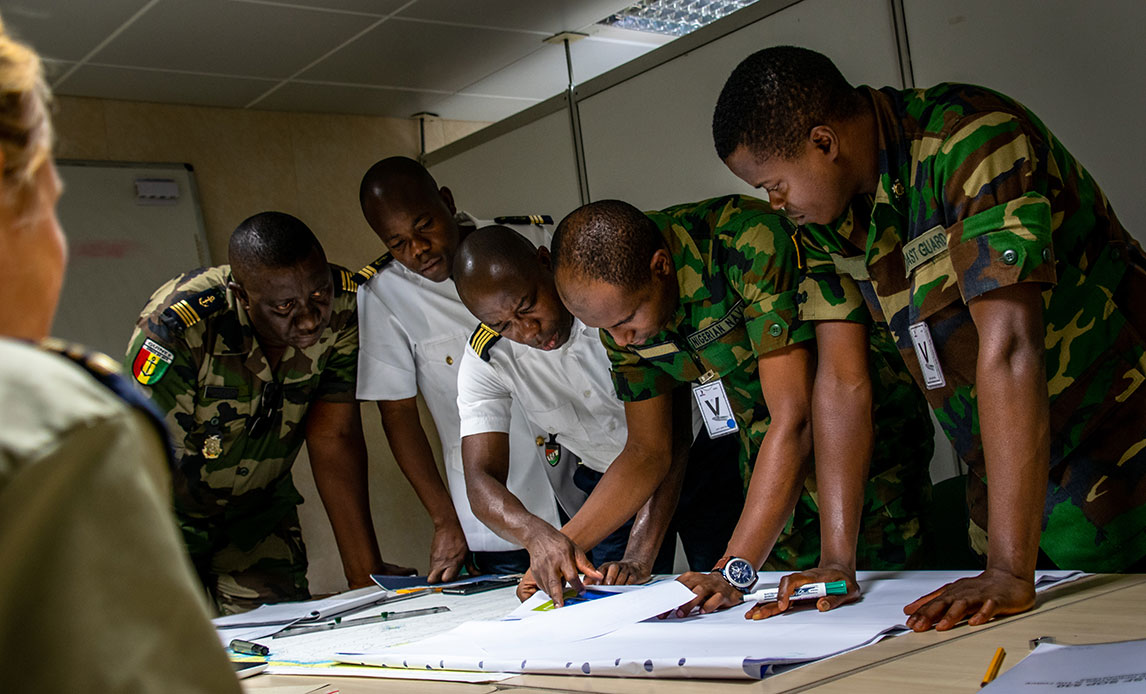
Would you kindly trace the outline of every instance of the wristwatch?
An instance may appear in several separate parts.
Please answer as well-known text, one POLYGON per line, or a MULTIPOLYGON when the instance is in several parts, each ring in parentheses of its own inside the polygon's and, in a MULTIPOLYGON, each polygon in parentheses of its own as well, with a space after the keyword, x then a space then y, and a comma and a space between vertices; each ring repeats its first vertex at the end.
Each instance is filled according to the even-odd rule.
POLYGON ((734 588, 743 593, 750 592, 757 581, 757 570, 748 560, 738 557, 731 557, 719 570, 721 576, 734 588))

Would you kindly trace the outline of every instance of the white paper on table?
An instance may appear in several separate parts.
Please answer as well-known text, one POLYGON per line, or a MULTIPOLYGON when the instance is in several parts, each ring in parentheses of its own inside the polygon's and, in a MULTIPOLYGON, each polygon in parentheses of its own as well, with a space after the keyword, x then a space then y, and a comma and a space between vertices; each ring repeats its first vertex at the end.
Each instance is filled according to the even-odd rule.
POLYGON ((265 605, 244 613, 215 618, 212 623, 219 629, 232 629, 276 625, 284 626, 302 620, 317 620, 326 619, 394 598, 396 594, 381 589, 375 586, 370 586, 323 599, 265 605))
MULTIPOLYGON (((551 601, 550 597, 542 591, 538 590, 504 618, 508 620, 529 618, 544 614, 544 611, 538 611, 538 608, 551 601)), ((585 586, 589 590, 610 593, 621 593, 644 589, 656 583, 636 585, 597 585, 585 586)))
POLYGON ((265 674, 280 675, 331 676, 344 677, 363 677, 368 678, 458 682, 479 684, 497 682, 516 676, 516 673, 480 672, 400 669, 372 667, 355 667, 351 665, 339 665, 330 667, 284 666, 268 667, 265 674))
MULTIPOLYGON (((417 594, 413 599, 402 603, 402 609, 419 609, 441 606, 448 607, 449 611, 390 621, 269 639, 258 641, 270 648, 268 673, 277 674, 280 667, 317 667, 332 664, 339 651, 374 652, 390 647, 420 641, 449 631, 464 622, 498 620, 520 604, 513 590, 495 590, 471 595, 452 595, 436 593, 417 594)), ((350 619, 378 614, 379 608, 368 607, 346 617, 350 619)))
POLYGON ((240 685, 244 692, 251 694, 311 694, 320 690, 327 688, 328 684, 314 685, 310 684, 304 685, 288 685, 265 687, 255 687, 250 684, 251 679, 245 679, 240 681, 240 685))
POLYGON ((980 691, 986 694, 1039 694, 1084 688, 1088 692, 1113 693, 1146 691, 1146 639, 1101 644, 1072 646, 1047 643, 1041 644, 1025 658, 980 691))
MULTIPOLYGON (((867 644, 886 634, 905 630, 903 606, 947 583, 978 574, 971 572, 862 572, 858 577, 865 594, 861 602, 823 614, 806 608, 756 622, 743 619, 751 605, 745 604, 712 614, 662 620, 648 619, 690 600, 693 593, 675 581, 550 612, 526 620, 465 624, 452 631, 420 642, 380 651, 337 656, 359 663, 426 669, 485 670, 555 674, 602 674, 614 676, 759 678, 769 673, 771 666, 817 660, 867 644), (604 620, 599 629, 583 623, 578 615, 604 620), (681 590, 671 593, 673 584, 681 590)), ((1081 572, 1042 572, 1036 590, 1079 576, 1081 572)), ((761 583, 777 582, 785 573, 762 574, 761 583)))

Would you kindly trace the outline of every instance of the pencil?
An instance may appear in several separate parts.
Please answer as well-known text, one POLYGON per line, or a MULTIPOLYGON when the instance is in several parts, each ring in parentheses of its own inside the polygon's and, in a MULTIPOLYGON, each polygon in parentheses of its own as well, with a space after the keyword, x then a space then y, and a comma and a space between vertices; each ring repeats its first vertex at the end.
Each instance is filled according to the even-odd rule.
POLYGON ((995 679, 998 674, 1006 654, 1005 650, 1000 646, 996 651, 982 680, 981 687, 985 687, 995 679))

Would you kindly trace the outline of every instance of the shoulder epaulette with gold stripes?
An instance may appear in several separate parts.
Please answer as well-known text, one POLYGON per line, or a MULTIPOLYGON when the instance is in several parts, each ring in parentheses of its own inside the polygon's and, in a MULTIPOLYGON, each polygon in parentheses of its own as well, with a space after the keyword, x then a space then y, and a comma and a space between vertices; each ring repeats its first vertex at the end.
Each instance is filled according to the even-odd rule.
POLYGON ((171 330, 177 334, 223 308, 226 306, 225 293, 222 287, 213 287, 202 292, 184 298, 176 302, 163 311, 161 315, 161 321, 171 330))
POLYGON ((359 285, 356 273, 352 273, 348 270, 343 268, 336 268, 338 277, 337 285, 340 291, 347 293, 357 293, 359 285))
POLYGON ((494 223, 499 224, 524 224, 551 225, 554 223, 553 218, 549 215, 508 215, 504 216, 498 216, 493 219, 494 223))
POLYGON ((499 333, 494 330, 483 323, 481 323, 470 337, 469 344, 483 361, 490 361, 490 349, 501 337, 499 333))
POLYGON ((357 284, 361 285, 369 280, 373 277, 384 267, 393 260, 393 256, 387 252, 354 274, 354 278, 357 284))

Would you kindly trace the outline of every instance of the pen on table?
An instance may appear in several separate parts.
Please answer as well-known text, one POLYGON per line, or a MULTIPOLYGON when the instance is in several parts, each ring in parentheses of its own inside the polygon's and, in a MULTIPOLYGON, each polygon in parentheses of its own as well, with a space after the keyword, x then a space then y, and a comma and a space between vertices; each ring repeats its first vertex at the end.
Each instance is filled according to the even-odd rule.
POLYGON ((273 635, 272 638, 286 637, 335 629, 352 627, 444 612, 448 612, 449 608, 445 606, 436 606, 427 608, 396 612, 383 612, 377 615, 353 619, 336 618, 329 623, 314 625, 301 625, 288 627, 273 635))
MULTIPOLYGON (((835 581, 826 583, 820 582, 806 584, 796 589, 790 597, 791 600, 801 600, 816 599, 829 595, 847 595, 847 586, 845 581, 835 581)), ((779 592, 778 586, 759 590, 744 596, 744 602, 774 602, 778 600, 779 592)))
POLYGON ((267 646, 252 642, 239 639, 234 639, 230 642, 229 647, 233 652, 248 655, 265 656, 269 655, 270 650, 267 646))
POLYGON ((1004 648, 998 647, 984 676, 980 686, 985 687, 996 678, 1006 654, 1004 648))

